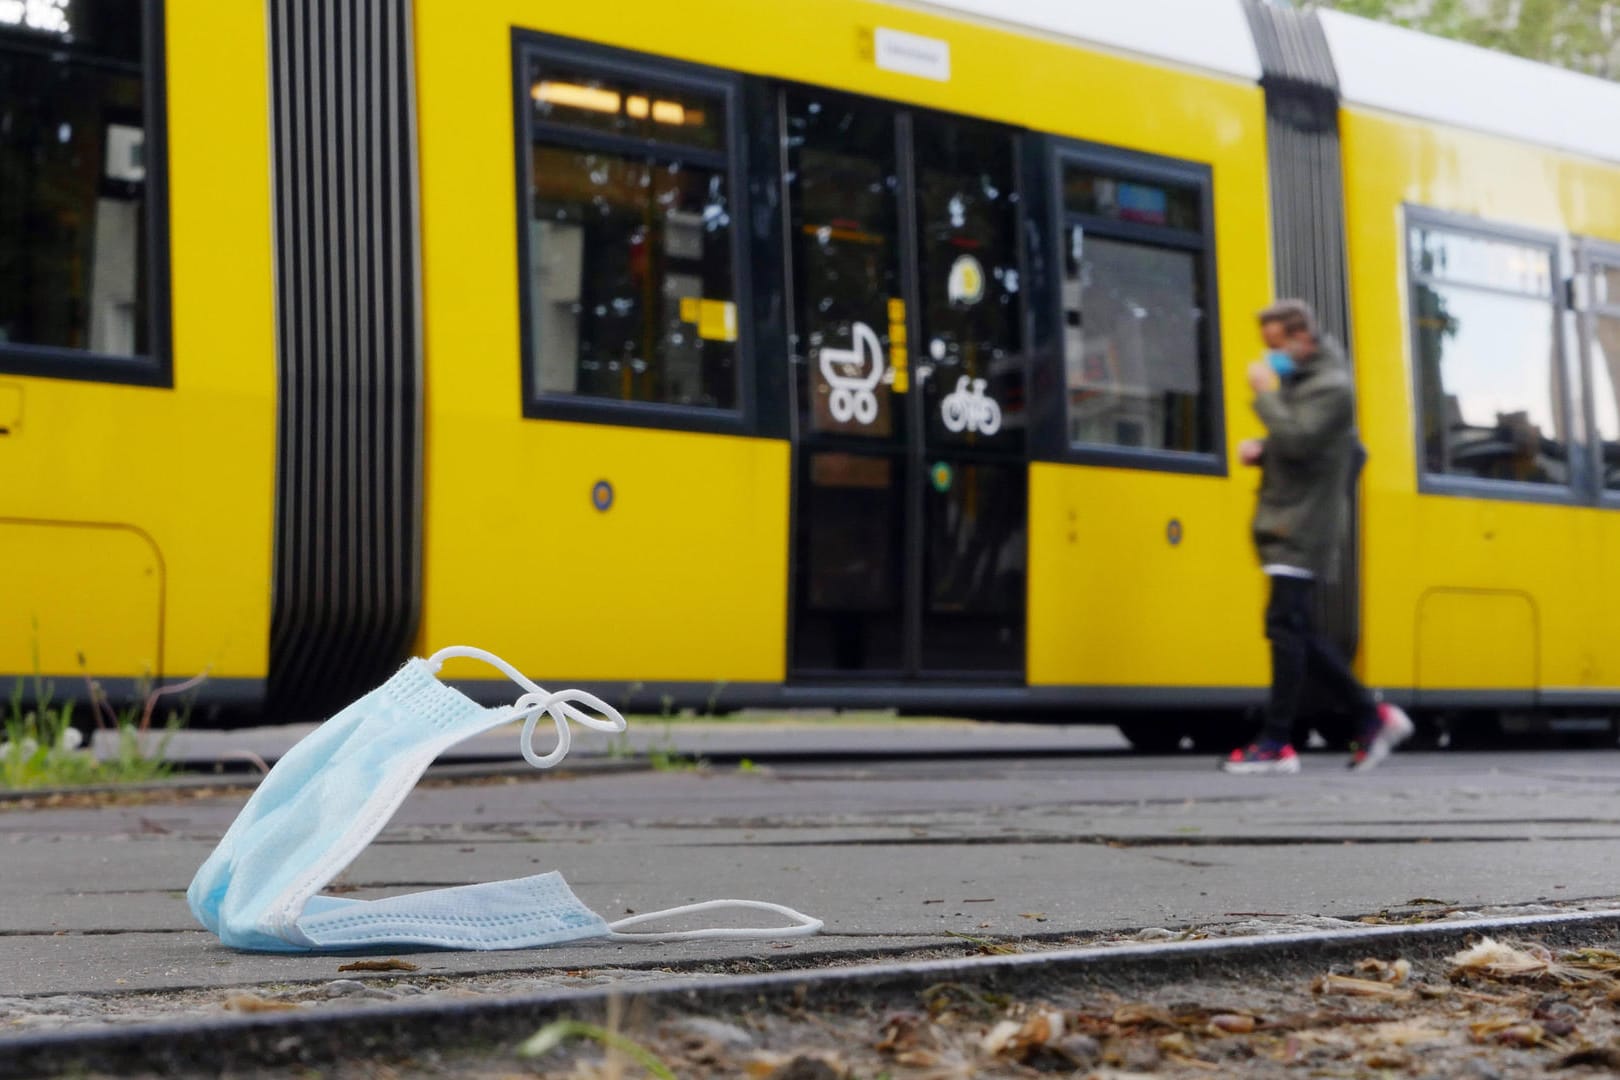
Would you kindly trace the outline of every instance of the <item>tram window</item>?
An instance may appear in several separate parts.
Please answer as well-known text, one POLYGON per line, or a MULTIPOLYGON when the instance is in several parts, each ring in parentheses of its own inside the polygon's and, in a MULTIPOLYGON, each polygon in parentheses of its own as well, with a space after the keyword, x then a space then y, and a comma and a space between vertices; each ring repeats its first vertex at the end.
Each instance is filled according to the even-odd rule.
POLYGON ((535 68, 529 91, 537 123, 713 150, 724 150, 726 110, 723 97, 682 88, 654 88, 631 79, 610 77, 546 63, 535 68))
POLYGON ((605 400, 732 411, 738 407, 738 318, 731 174, 726 154, 727 96, 627 77, 598 76, 536 56, 528 62, 529 132, 527 269, 530 387, 539 397, 605 400))
POLYGON ((1070 212, 1114 220, 1197 232, 1201 228, 1200 197, 1196 188, 1153 183, 1100 174, 1093 170, 1072 166, 1065 169, 1063 188, 1065 207, 1070 212))
POLYGON ((1015 445, 1024 429, 1024 369, 1020 329, 1021 287, 1018 245, 1018 205, 1012 136, 1004 130, 953 118, 918 117, 915 138, 923 344, 916 360, 933 366, 924 388, 931 440, 972 445, 1015 445), (995 411, 955 423, 947 407, 953 398, 992 402, 995 411))
POLYGON ((1142 178, 1081 163, 1065 163, 1062 170, 1063 229, 1060 241, 1063 262, 1062 295, 1068 442, 1075 448, 1113 448, 1187 454, 1213 454, 1216 447, 1218 381, 1206 309, 1208 240, 1203 183, 1142 178))
POLYGON ((1620 314, 1603 313, 1594 318, 1591 349, 1592 386, 1597 437, 1601 445, 1603 486, 1610 492, 1620 492, 1620 314))
POLYGON ((787 97, 788 186, 792 213, 792 262, 799 314, 791 355, 799 381, 801 409, 809 431, 888 438, 904 421, 894 393, 905 352, 905 306, 901 297, 895 128, 892 109, 829 95, 790 93, 787 97))
POLYGON ((1605 266, 1595 269, 1593 276, 1594 303, 1620 310, 1620 267, 1605 266))
POLYGON ((1568 414, 1562 383, 1552 249, 1423 224, 1412 226, 1408 239, 1412 273, 1414 329, 1424 466, 1431 475, 1546 485, 1567 485, 1570 481, 1568 414))
POLYGON ((59 349, 128 361, 153 351, 148 296, 151 287, 145 118, 142 5, 115 0, 44 0, 38 3, 0 5, 0 354, 30 358, 30 370, 49 372, 73 359, 59 349))

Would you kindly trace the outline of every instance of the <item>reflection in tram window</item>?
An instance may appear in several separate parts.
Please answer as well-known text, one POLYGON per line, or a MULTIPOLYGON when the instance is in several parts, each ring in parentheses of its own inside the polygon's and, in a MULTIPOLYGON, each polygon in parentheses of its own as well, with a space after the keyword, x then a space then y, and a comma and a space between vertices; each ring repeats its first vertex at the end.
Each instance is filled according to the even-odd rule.
POLYGON ((1620 267, 1604 266, 1596 269, 1593 275, 1593 302, 1620 311, 1620 267))
POLYGON ((575 70, 561 70, 549 63, 535 71, 529 91, 537 124, 550 124, 632 138, 714 150, 723 150, 725 111, 722 98, 682 89, 654 89, 620 78, 610 78, 575 70))
POLYGON ((792 261, 798 314, 790 350, 798 381, 801 413, 811 431, 887 437, 902 423, 892 394, 906 362, 905 317, 898 271, 897 187, 894 122, 889 111, 832 97, 790 94, 787 98, 788 187, 792 216, 792 261))
POLYGON ((1004 670, 1015 667, 1024 650, 1024 621, 1027 574, 1024 524, 1027 519, 1027 487, 1023 469, 1017 465, 961 462, 947 472, 948 482, 930 485, 925 506, 927 626, 922 640, 924 666, 953 671, 1004 670))
POLYGON ((1179 187, 1125 180, 1097 173, 1089 169, 1070 167, 1064 171, 1063 193, 1065 209, 1071 213, 1197 232, 1201 227, 1198 192, 1195 188, 1179 187))
POLYGON ((1413 306, 1425 468, 1431 474, 1536 484, 1565 485, 1570 482, 1566 404, 1561 382, 1551 257, 1549 250, 1417 226, 1410 237, 1414 290, 1413 306))
POLYGON ((1591 363, 1596 431, 1602 450, 1603 486, 1610 491, 1620 491, 1620 314, 1604 314, 1594 318, 1591 363))
POLYGON ((130 358, 148 352, 146 177, 139 3, 74 3, 71 39, 46 29, 0 27, 0 345, 48 346, 130 358))
POLYGON ((529 248, 530 342, 533 384, 539 393, 725 409, 737 405, 737 316, 728 179, 723 155, 681 148, 723 144, 724 101, 553 72, 537 65, 531 79, 535 143, 531 152, 529 248), (597 134, 589 146, 571 146, 567 126, 624 137, 623 142, 597 134))
POLYGON ((915 133, 923 343, 916 361, 932 365, 932 373, 924 384, 930 441, 1015 448, 1023 430, 1024 392, 1023 358, 1020 347, 1020 282, 1017 240, 1017 198, 1012 136, 1004 130, 953 119, 918 118, 915 133))
POLYGON ((831 452, 805 454, 798 521, 801 570, 798 576, 797 622, 794 641, 795 666, 806 671, 892 671, 903 667, 900 545, 904 532, 899 470, 894 457, 831 452))
POLYGON ((1070 225, 1065 246, 1064 294, 1069 434, 1072 443, 1189 452, 1208 452, 1213 450, 1204 341, 1205 332, 1200 269, 1197 253, 1094 236, 1078 225, 1070 225))

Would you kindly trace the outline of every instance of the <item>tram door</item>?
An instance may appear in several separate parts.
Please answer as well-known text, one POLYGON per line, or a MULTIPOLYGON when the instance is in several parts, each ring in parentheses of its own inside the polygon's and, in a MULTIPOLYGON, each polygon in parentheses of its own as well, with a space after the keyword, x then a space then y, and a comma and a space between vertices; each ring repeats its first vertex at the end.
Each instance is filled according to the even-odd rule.
POLYGON ((992 125, 931 115, 815 91, 783 92, 787 246, 791 269, 790 353, 796 401, 791 666, 795 678, 1023 679, 1025 657, 1027 480, 1015 132, 992 125))

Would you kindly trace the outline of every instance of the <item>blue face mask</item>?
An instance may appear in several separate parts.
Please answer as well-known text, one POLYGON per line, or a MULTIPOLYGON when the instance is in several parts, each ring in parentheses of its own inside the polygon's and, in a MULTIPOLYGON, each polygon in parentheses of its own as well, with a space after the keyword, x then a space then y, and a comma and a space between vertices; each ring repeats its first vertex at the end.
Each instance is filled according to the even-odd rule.
POLYGON ((1268 353, 1266 358, 1269 364, 1280 378, 1286 378, 1292 375, 1298 370, 1296 362, 1289 353, 1279 350, 1273 350, 1268 353))
POLYGON ((190 885, 186 898, 195 917, 227 945, 244 949, 287 951, 418 946, 484 950, 534 947, 593 937, 629 940, 668 940, 698 937, 774 937, 816 933, 823 923, 787 907, 762 902, 719 900, 639 915, 610 924, 580 901, 556 871, 512 880, 445 888, 368 901, 318 894, 363 851, 400 806, 428 765, 445 749, 473 735, 522 718, 521 749, 526 760, 540 769, 559 763, 570 749, 570 720, 598 730, 623 732, 624 718, 600 700, 581 691, 546 692, 504 661, 481 650, 457 647, 411 661, 383 685, 342 710, 293 747, 265 777, 190 885), (474 657, 497 667, 527 690, 512 706, 486 710, 435 677, 444 659, 474 657), (670 916, 720 907, 746 907, 784 915, 794 924, 782 929, 709 929, 660 933, 622 933, 622 928, 670 916), (559 742, 550 755, 536 755, 531 741, 540 716, 553 718, 559 742))

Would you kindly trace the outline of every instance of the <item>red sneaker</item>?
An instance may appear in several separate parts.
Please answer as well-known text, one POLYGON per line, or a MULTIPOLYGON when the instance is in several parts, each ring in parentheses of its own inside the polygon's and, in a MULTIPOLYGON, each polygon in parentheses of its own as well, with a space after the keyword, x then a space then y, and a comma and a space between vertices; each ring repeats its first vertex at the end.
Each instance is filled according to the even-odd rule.
POLYGON ((1293 747, 1288 744, 1277 745, 1258 743, 1245 748, 1233 750, 1229 757, 1221 763, 1221 770, 1235 774, 1297 774, 1301 767, 1299 758, 1293 747))
POLYGON ((1376 767, 1398 746, 1412 736, 1416 727, 1407 714, 1400 707, 1387 703, 1380 703, 1377 708, 1376 721, 1352 747, 1352 755, 1348 766, 1355 771, 1366 771, 1376 767))

